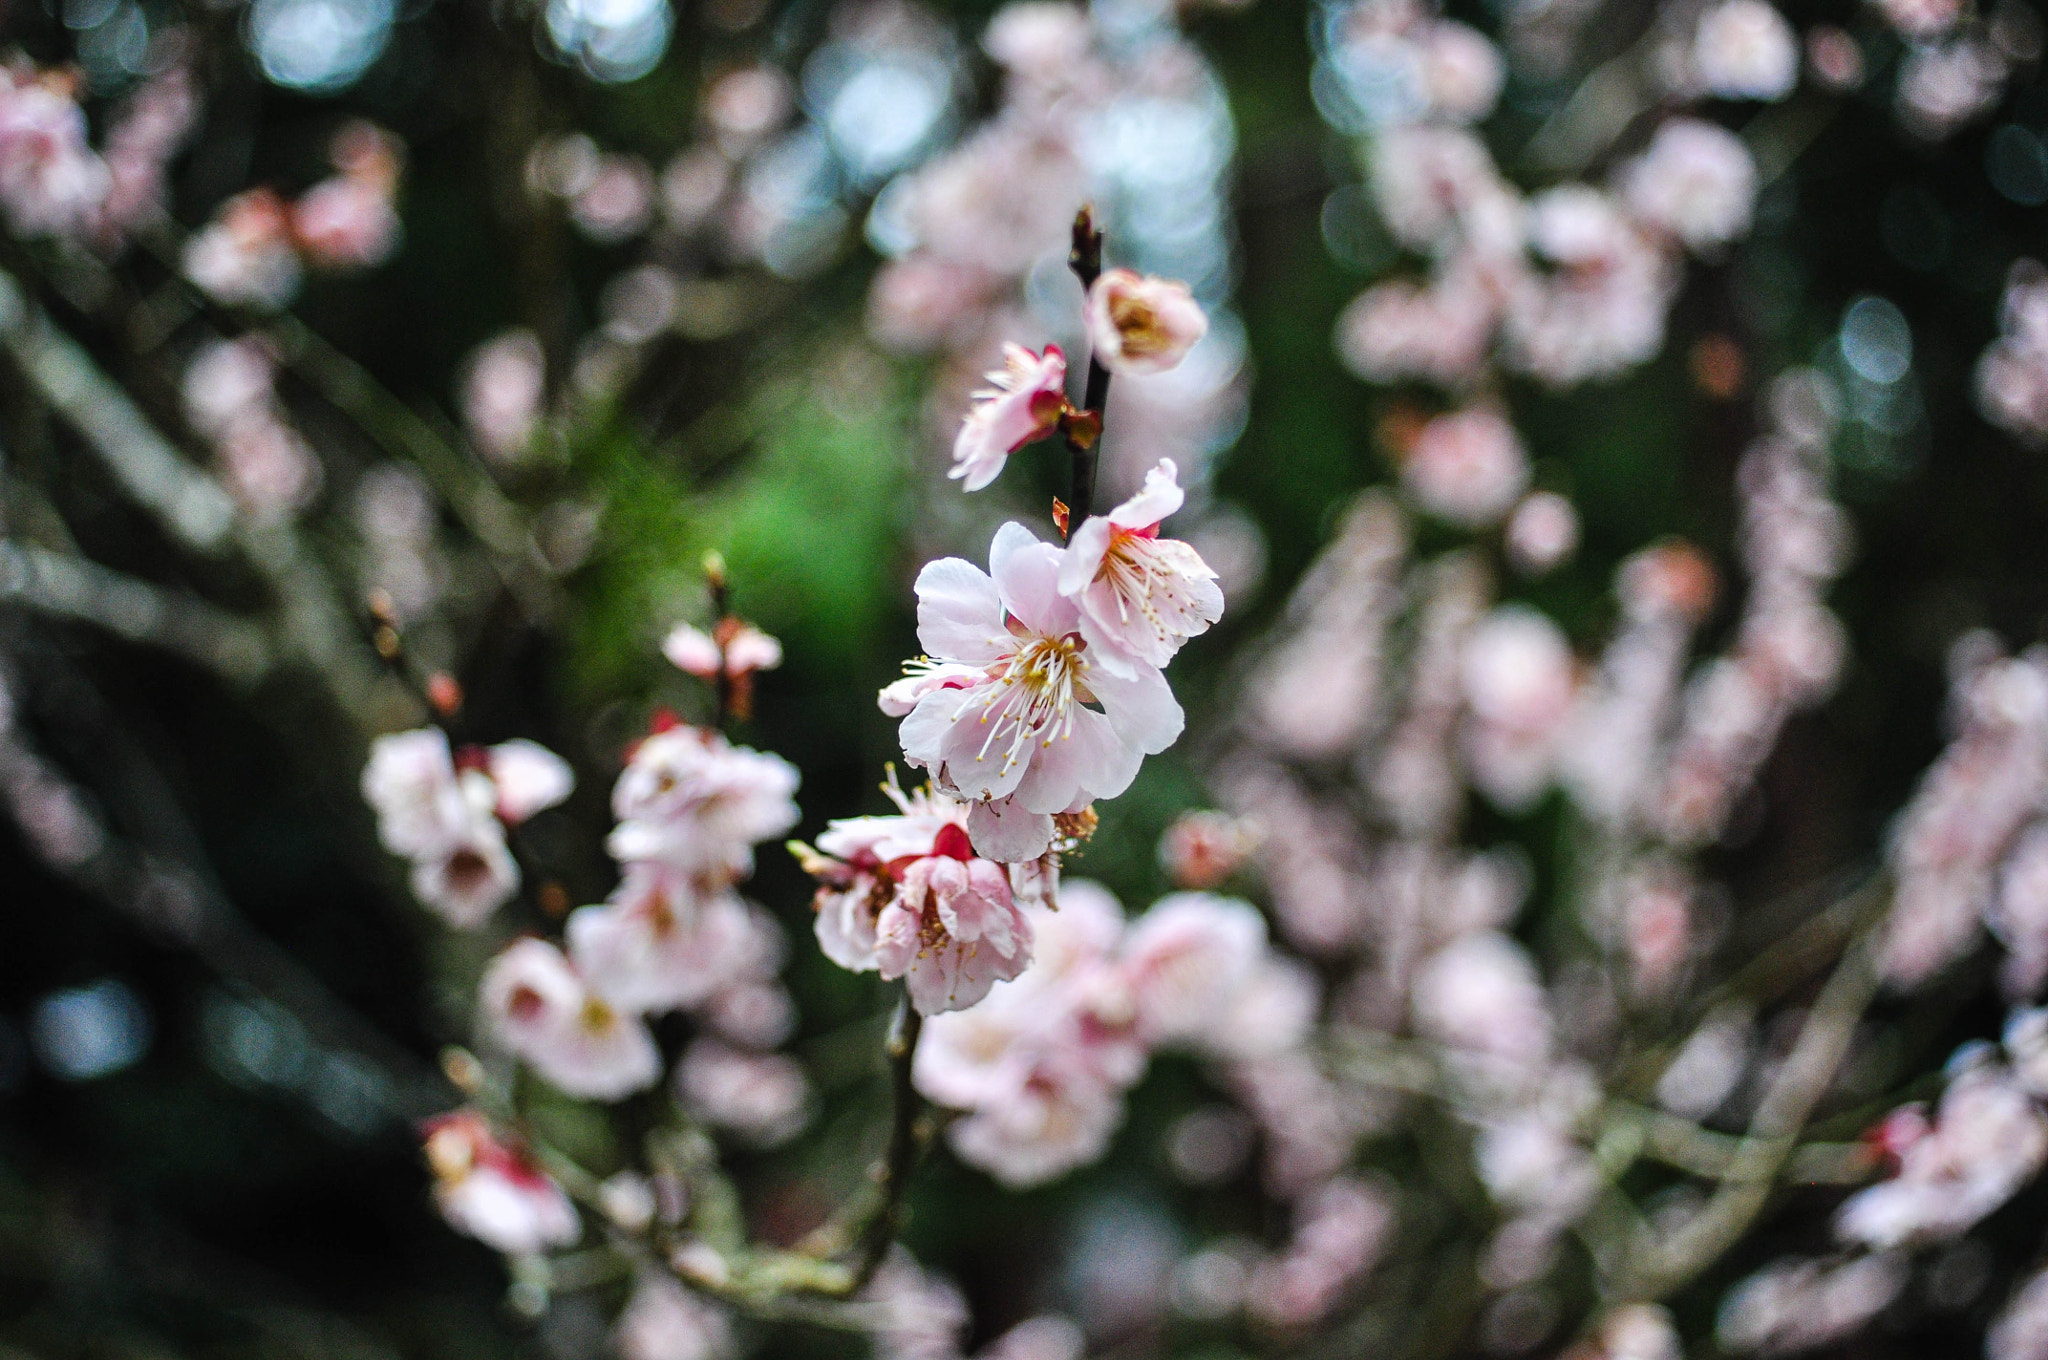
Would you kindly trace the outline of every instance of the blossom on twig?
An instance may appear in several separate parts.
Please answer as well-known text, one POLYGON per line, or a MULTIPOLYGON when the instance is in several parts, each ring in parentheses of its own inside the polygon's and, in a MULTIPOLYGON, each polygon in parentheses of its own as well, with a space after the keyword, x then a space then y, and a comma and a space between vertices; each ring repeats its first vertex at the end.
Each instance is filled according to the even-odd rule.
POLYGON ((1137 665, 1164 667, 1188 637, 1202 633, 1222 615, 1224 602, 1215 574, 1188 543, 1159 537, 1160 524, 1183 505, 1185 495, 1177 483, 1177 468, 1171 460, 1163 460, 1147 474, 1142 491, 1105 514, 1089 518, 1074 534, 1060 563, 1058 587, 1079 606, 1081 632, 1105 668, 1132 675, 1137 665))
POLYGON ((1005 368, 985 374, 991 386, 972 393, 972 405, 955 440, 949 478, 963 481, 963 489, 970 492, 985 488, 999 475, 1011 453, 1056 431, 1064 408, 1065 357, 1057 346, 1048 345, 1039 355, 1012 343, 1004 344, 1005 368))
POLYGON ((555 946, 536 938, 516 940, 486 968, 481 985, 481 1008, 492 1034, 511 1052, 566 1095, 611 1101, 652 1085, 661 1075, 661 1059, 651 1034, 638 1018, 620 1011, 597 994, 555 946))
POLYGON ((1095 360, 1114 374, 1139 375, 1163 373, 1178 367, 1192 347, 1208 332, 1208 318, 1185 284, 1115 268, 1102 273, 1089 288, 1085 318, 1095 360))
MULTIPOLYGON (((1106 666, 1081 632, 1080 608, 1058 590, 1062 551, 1009 522, 994 537, 988 574, 956 557, 929 563, 918 576, 919 638, 944 675, 918 695, 899 729, 908 763, 929 771, 937 787, 972 803, 967 826, 977 852, 1008 862, 1036 858, 1053 842, 1055 813, 1080 812, 1092 799, 1115 796, 1129 786, 1144 756, 1164 750, 1181 732, 1183 716, 1161 673, 1146 664, 1106 666)), ((911 696, 885 690, 884 711, 911 696)))
POLYGON ((572 1203, 557 1183, 543 1171, 522 1148, 498 1138, 480 1113, 462 1109, 428 1122, 424 1152, 435 1177, 435 1200, 450 1225, 507 1255, 524 1256, 573 1245, 581 1235, 581 1225, 572 1203))

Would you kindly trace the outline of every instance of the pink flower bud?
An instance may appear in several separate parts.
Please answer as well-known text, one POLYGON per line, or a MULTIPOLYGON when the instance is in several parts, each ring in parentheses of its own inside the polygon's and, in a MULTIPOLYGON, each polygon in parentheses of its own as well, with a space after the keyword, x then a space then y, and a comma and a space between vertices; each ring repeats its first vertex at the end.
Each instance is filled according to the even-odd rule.
POLYGON ((1158 374, 1176 368, 1208 330, 1208 319, 1185 284, 1114 268, 1101 274, 1089 291, 1086 312, 1087 328, 1096 359, 1109 371, 1129 375, 1158 374))

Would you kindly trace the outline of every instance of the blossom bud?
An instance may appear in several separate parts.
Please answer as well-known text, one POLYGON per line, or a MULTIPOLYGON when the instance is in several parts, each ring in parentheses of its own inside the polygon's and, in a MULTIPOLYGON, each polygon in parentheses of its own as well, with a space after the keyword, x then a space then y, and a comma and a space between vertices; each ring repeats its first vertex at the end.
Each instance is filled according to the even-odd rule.
POLYGON ((1208 319, 1185 284, 1114 268, 1099 276, 1089 291, 1085 316, 1096 359, 1111 372, 1128 375, 1158 374, 1175 369, 1208 330, 1208 319))

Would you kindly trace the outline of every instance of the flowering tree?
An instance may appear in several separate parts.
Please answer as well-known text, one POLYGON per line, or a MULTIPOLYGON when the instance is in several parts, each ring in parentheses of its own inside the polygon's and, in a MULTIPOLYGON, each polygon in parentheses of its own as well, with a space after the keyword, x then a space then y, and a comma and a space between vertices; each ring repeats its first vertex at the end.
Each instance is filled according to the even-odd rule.
MULTIPOLYGON (((171 1083, 192 1126, 223 1124, 205 1082, 278 1103, 376 1155, 414 1219, 377 1239, 481 1243, 491 1283, 550 1354, 681 1360, 866 1344, 884 1356, 1051 1360, 1120 1353, 1675 1356, 1696 1351, 2048 1355, 2035 1183, 2048 1148, 2048 659, 2040 650, 2038 445, 2048 436, 2048 291, 2026 214, 2048 202, 2032 8, 1903 2, 1807 14, 1752 0, 1449 13, 1409 0, 1213 9, 1029 0, 971 20, 901 3, 546 6, 487 13, 257 0, 244 14, 115 3, 13 17, 0 93, 1 796, 19 835, 35 981, 0 1034, 0 1095, 57 1092, 82 1129, 147 1128, 108 1165, 171 1163, 178 1121, 133 1090, 189 1027, 206 1068, 171 1083), (196 975, 147 995, 52 933, 88 902, 196 975), (319 929, 377 921, 351 972, 319 929)), ((149 1233, 92 1224, 33 1150, 65 1143, 23 1119, 23 1278, 74 1282, 21 1325, 34 1354, 116 1317, 203 1350, 208 1328, 146 1321, 190 1307, 290 1351, 349 1308, 253 1309, 290 1291, 115 1267, 149 1233), (139 1304, 77 1288, 134 1274, 139 1304)), ((364 1325, 399 1349, 446 1350, 387 1313, 364 1325)))

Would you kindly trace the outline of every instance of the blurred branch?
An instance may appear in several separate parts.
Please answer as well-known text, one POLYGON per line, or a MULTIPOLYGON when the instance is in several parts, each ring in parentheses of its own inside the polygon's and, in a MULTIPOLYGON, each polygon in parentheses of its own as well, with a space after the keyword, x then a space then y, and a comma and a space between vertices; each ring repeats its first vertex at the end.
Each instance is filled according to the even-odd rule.
POLYGON ((227 551, 237 514, 234 502, 214 480, 189 464, 151 425, 119 386, 106 376, 83 350, 30 302, 15 279, 0 272, 0 341, 46 400, 98 454, 119 485, 139 505, 151 513, 182 546, 210 557, 227 551))
POLYGON ((366 369, 288 312, 266 316, 261 327, 273 342, 277 355, 327 400, 350 417, 390 453, 418 467, 470 532, 489 550, 503 580, 531 621, 542 621, 553 616, 564 602, 523 514, 468 457, 440 437, 431 424, 377 382, 366 369))
POLYGON ((270 638, 261 626, 188 595, 167 590, 85 559, 0 538, 0 599, 22 604, 48 615, 90 623, 131 642, 158 646, 207 667, 238 687, 251 687, 269 673, 273 659, 270 638))
POLYGON ((1865 933, 1851 943, 1809 1012, 1799 1037, 1756 1110, 1748 1131, 1729 1154, 1719 1187, 1705 1208, 1665 1240, 1646 1243, 1643 1258, 1615 1292, 1623 1298, 1665 1297, 1691 1281, 1740 1239, 1767 1202, 1774 1181, 1791 1156, 1805 1121, 1833 1081, 1863 1013, 1875 994, 1879 983, 1869 936, 1865 933))
MULTIPOLYGON (((183 946, 220 975, 291 1013, 322 1046, 355 1054, 380 1080, 372 1089, 390 1119, 411 1122, 446 1108, 453 1096, 433 1067, 361 1018, 286 951, 254 931, 201 868, 128 841, 93 808, 92 801, 62 771, 28 745, 17 722, 0 725, 0 794, 26 839, 55 874, 110 905, 151 932, 183 946)), ((72 716, 99 741, 111 740, 116 730, 86 690, 87 706, 72 716)), ((66 707, 77 710, 78 685, 67 686, 66 707)), ((173 828, 184 843, 197 843, 187 829, 173 828)))
POLYGON ((0 273, 0 340, 49 404, 81 435, 121 486, 185 547, 217 556, 231 541, 259 571, 276 595, 284 634, 294 654, 313 671, 336 704, 364 730, 417 720, 418 714, 402 694, 393 694, 351 620, 335 598, 331 583, 288 521, 266 521, 241 513, 216 481, 184 460, 120 387, 70 338, 29 301, 14 278, 0 273))
MULTIPOLYGON (((1631 1124, 1640 1136, 1639 1153, 1703 1179, 1720 1180, 1736 1173, 1742 1165, 1743 1137, 1716 1132, 1667 1112, 1615 1100, 1608 1105, 1610 1124, 1631 1124)), ((1784 1180, 1812 1184, 1861 1184, 1878 1169, 1878 1159, 1867 1144, 1815 1142, 1794 1147, 1784 1165, 1784 1180)))
POLYGON ((1658 96, 1648 67, 1659 30, 1656 26, 1630 47, 1593 70, 1576 88, 1570 98, 1538 128, 1521 150, 1520 160, 1533 170, 1555 176, 1580 172, 1600 158, 1638 116, 1653 107, 1658 96))

